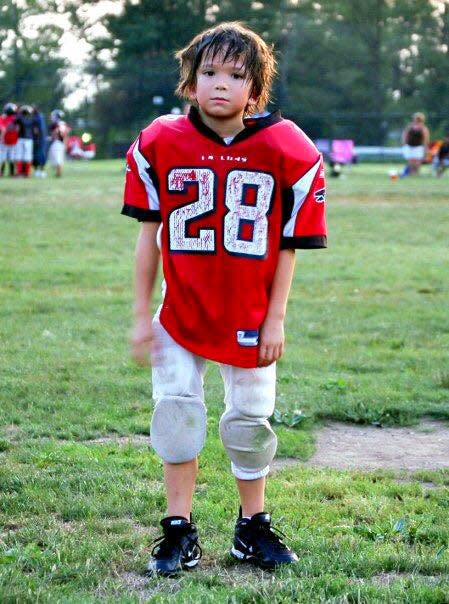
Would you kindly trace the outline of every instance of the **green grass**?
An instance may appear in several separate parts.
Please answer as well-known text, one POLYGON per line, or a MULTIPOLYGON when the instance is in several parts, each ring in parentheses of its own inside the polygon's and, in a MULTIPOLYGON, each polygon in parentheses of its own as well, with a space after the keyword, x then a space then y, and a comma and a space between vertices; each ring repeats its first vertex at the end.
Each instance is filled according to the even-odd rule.
MULTIPOLYGON (((267 509, 274 511, 275 522, 289 535, 302 563, 273 575, 256 571, 241 572, 227 557, 237 505, 235 488, 217 432, 222 405, 222 388, 217 368, 211 364, 207 372, 208 441, 203 453, 194 514, 200 528, 205 555, 201 569, 175 580, 143 579, 142 573, 165 506, 159 459, 144 446, 85 443, 100 436, 148 434, 150 417, 149 374, 130 363, 127 338, 131 323, 131 284, 134 241, 139 226, 120 214, 123 167, 120 161, 69 164, 63 180, 0 180, 0 602, 7 602, 267 602, 449 602, 449 470, 420 474, 411 482, 397 482, 391 472, 372 473, 321 471, 299 466, 281 471, 269 481, 267 509), (384 573, 398 573, 389 585, 379 578, 384 573), (419 481, 432 479, 437 488, 427 491, 419 481)), ((329 182, 329 250, 297 252, 297 266, 287 322, 287 353, 279 364, 278 409, 288 420, 298 408, 308 417, 293 429, 276 423, 280 455, 306 460, 313 451, 313 428, 327 418, 367 424, 400 425, 416 424, 423 415, 449 420, 448 355, 449 342, 447 217, 449 206, 447 178, 437 180, 424 173, 420 179, 390 182, 387 166, 362 165, 329 182)))

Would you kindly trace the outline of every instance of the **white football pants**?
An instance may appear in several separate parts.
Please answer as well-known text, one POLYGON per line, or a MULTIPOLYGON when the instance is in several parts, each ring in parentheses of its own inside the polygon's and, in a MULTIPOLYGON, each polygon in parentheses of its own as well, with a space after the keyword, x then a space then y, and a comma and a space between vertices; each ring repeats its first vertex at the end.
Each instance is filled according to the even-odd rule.
MULTIPOLYGON (((204 404, 203 380, 206 360, 185 349, 172 338, 161 324, 157 313, 153 321, 153 326, 156 343, 152 372, 153 394, 155 405, 151 425, 151 443, 157 454, 165 461, 172 463, 180 463, 192 460, 198 455, 204 445, 206 434, 206 408, 204 404)), ((276 451, 277 439, 268 421, 274 410, 276 373, 275 364, 261 368, 241 368, 220 363, 220 371, 224 382, 225 396, 225 410, 220 421, 220 436, 231 461, 232 472, 239 479, 252 480, 265 476, 276 451)))

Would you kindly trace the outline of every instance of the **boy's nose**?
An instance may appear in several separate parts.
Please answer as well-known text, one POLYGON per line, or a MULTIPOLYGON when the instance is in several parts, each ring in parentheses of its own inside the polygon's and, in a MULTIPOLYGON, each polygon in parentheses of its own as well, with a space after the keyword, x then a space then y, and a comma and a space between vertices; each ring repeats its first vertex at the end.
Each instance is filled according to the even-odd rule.
POLYGON ((218 90, 225 90, 227 87, 225 83, 224 82, 220 82, 216 84, 215 87, 218 90))

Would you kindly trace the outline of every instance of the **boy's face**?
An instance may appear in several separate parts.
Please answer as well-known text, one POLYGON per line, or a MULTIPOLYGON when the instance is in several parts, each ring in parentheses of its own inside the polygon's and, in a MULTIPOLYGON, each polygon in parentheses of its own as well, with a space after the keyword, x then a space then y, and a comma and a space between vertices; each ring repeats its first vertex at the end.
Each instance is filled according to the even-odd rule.
POLYGON ((213 58, 207 55, 203 58, 197 72, 196 85, 191 94, 191 99, 196 100, 201 110, 208 115, 217 119, 229 119, 243 113, 247 105, 255 104, 255 99, 251 97, 252 81, 245 76, 243 58, 239 57, 236 61, 233 59, 223 63, 223 54, 221 53, 213 58))

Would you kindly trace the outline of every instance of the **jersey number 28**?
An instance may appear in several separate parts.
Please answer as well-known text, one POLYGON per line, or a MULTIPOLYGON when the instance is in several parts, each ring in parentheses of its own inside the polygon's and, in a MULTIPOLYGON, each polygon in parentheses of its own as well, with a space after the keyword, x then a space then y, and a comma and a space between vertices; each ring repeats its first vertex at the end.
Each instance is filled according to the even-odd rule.
MULTIPOLYGON (((274 180, 271 174, 241 170, 232 170, 227 175, 225 187, 225 204, 228 210, 224 217, 223 234, 223 247, 229 254, 263 257, 267 249, 268 215, 274 188, 274 180), (245 201, 250 189, 254 191, 252 204, 245 201)), ((188 226, 191 222, 214 212, 216 201, 216 176, 210 168, 177 168, 170 171, 168 178, 168 190, 173 193, 186 193, 188 184, 198 184, 198 199, 175 209, 169 214, 169 247, 172 252, 214 253, 216 249, 216 233, 214 228, 199 228, 197 236, 187 235, 188 226)))

